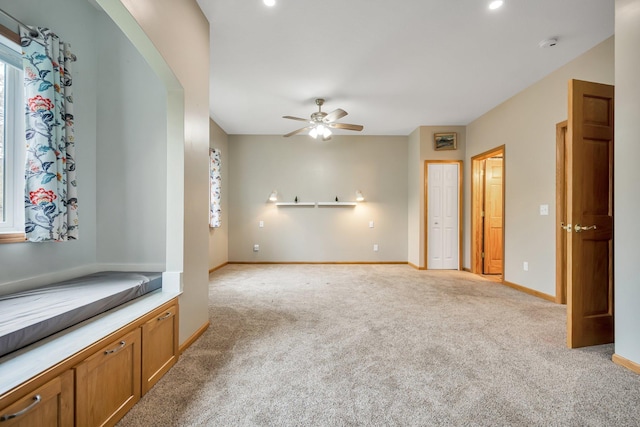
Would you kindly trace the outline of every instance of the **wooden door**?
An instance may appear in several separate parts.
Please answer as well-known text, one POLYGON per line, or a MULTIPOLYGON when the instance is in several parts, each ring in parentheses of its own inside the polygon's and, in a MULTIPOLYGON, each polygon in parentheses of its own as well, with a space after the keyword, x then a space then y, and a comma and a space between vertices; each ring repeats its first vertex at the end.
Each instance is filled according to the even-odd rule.
POLYGON ((567 247, 567 345, 572 348, 613 342, 613 163, 614 129, 614 86, 571 80, 569 84, 569 113, 567 136, 567 218, 571 220, 572 229, 567 247))
POLYGON ((427 269, 459 269, 459 164, 430 163, 427 167, 428 190, 427 195, 427 221, 428 227, 427 252, 428 256, 427 269))
POLYGON ((502 194, 503 188, 503 158, 489 158, 485 160, 484 201, 484 259, 483 274, 502 274, 503 237, 502 222, 503 224, 502 216, 503 208, 502 204, 503 198, 502 194))

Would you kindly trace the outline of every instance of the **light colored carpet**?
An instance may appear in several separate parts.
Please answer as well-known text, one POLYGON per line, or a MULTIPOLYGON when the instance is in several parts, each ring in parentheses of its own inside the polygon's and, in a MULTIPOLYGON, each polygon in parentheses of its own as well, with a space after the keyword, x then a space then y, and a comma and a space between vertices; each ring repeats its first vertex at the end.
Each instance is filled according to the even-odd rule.
POLYGON ((612 345, 570 350, 565 347, 565 307, 541 300, 468 273, 417 271, 405 265, 230 265, 210 275, 209 330, 182 355, 177 365, 120 421, 120 426, 424 426, 436 425, 472 426, 640 426, 640 376, 611 363, 612 345))

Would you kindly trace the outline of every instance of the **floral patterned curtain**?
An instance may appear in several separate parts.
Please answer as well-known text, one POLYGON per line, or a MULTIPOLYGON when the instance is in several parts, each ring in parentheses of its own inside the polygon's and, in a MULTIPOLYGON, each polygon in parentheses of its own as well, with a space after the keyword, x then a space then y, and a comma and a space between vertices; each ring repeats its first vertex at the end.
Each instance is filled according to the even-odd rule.
POLYGON ((37 28, 38 35, 33 37, 28 29, 21 29, 21 43, 23 51, 24 80, 26 107, 26 143, 25 232, 28 240, 33 242, 74 240, 78 237, 77 192, 75 170, 75 156, 74 125, 71 64, 77 58, 70 51, 70 45, 61 41, 53 32, 46 28, 37 28))
POLYGON ((209 155, 210 159, 210 212, 209 219, 210 227, 221 227, 221 154, 220 150, 210 149, 209 155))

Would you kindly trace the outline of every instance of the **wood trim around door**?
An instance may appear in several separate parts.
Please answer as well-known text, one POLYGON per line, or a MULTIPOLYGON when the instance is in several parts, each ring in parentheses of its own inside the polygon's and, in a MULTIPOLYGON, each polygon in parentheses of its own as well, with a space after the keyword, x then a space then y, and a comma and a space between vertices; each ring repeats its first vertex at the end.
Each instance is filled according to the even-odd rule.
POLYGON ((424 165, 424 216, 423 220, 424 230, 424 269, 428 271, 428 168, 429 164, 458 164, 458 238, 459 236, 458 243, 458 270, 462 270, 463 242, 463 160, 425 160, 424 165))
POLYGON ((567 289, 566 284, 566 273, 567 269, 566 256, 566 249, 567 233, 560 226, 562 222, 567 223, 566 212, 566 138, 568 122, 566 120, 556 124, 556 222, 555 226, 556 234, 556 293, 555 302, 561 304, 566 304, 567 289))
POLYGON ((471 258, 471 272, 475 274, 483 274, 482 263, 482 236, 483 232, 482 221, 482 204, 483 192, 478 190, 481 186, 483 179, 479 168, 480 162, 488 158, 498 155, 503 155, 502 210, 502 281, 504 281, 505 247, 505 210, 506 178, 506 146, 503 145, 492 149, 471 157, 471 258))

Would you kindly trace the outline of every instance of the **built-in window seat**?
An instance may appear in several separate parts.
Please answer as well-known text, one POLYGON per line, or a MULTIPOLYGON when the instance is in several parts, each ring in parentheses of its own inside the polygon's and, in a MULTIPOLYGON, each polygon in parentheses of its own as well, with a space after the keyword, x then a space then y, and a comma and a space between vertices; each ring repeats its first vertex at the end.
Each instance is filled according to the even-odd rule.
MULTIPOLYGON (((109 279, 99 274, 83 278, 111 281, 114 292, 101 291, 93 294, 95 298, 87 304, 78 303, 84 293, 90 293, 88 288, 72 297, 75 303, 66 302, 66 307, 76 311, 72 318, 80 312, 87 313, 86 306, 94 303, 101 313, 0 357, 0 417, 20 413, 20 417, 39 416, 37 407, 46 408, 44 400, 54 398, 58 401, 57 407, 68 414, 59 415, 58 419, 75 419, 75 425, 100 425, 109 420, 108 424, 114 423, 177 361, 178 293, 151 288, 161 286, 161 273, 155 273, 132 289, 119 283, 126 277, 117 274, 109 279), (105 397, 100 390, 88 389, 89 385, 100 383, 108 389, 111 381, 121 384, 125 380, 130 382, 132 389, 120 396, 113 396, 113 413, 96 414, 92 408, 101 398, 103 407, 105 397), (119 295, 109 303, 105 294, 119 295), (145 289, 152 291, 140 296, 145 289), (131 297, 128 302, 123 302, 126 296, 131 297), (108 378, 93 378, 102 375, 108 378), (28 407, 28 412, 20 412, 28 407), (118 305, 113 308, 114 300, 118 305)), ((55 319, 61 310, 51 297, 41 295, 43 305, 52 307, 55 319)), ((0 306, 0 326, 5 312, 0 306)), ((71 283, 69 287, 63 291, 75 293, 71 283)), ((34 421, 38 426, 43 421, 34 421)))
POLYGON ((142 295, 162 288, 162 273, 116 272, 99 272, 93 274, 68 280, 26 291, 0 296, 0 357, 19 349, 76 324, 121 305, 142 295))

